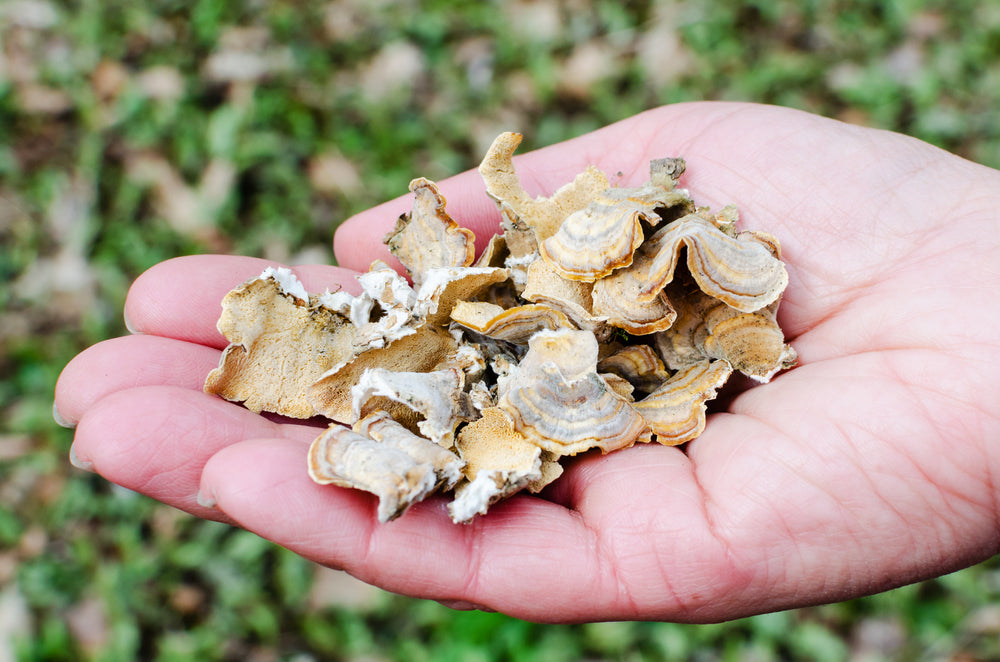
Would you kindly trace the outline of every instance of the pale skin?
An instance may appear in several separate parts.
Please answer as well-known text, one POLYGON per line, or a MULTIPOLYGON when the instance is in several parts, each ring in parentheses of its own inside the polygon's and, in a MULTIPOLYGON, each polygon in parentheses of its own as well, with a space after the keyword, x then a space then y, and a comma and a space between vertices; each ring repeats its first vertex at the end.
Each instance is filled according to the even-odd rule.
MULTIPOLYGON (((124 310, 133 335, 100 343, 79 355, 64 370, 56 391, 57 416, 77 428, 72 457, 78 466, 200 517, 237 524, 313 560, 399 593, 499 611, 528 620, 565 622, 619 619, 714 621, 865 595, 969 566, 1000 552, 1000 174, 916 140, 774 107, 701 103, 658 108, 580 138, 514 158, 527 192, 547 195, 591 163, 625 186, 644 182, 650 158, 683 155, 689 166, 681 181, 698 203, 717 209, 736 202, 743 227, 767 231, 779 238, 790 277, 778 319, 800 358, 799 366, 736 396, 709 419, 706 431, 683 449, 651 445, 572 459, 564 476, 540 496, 516 495, 465 527, 449 521, 443 497, 418 504, 396 521, 380 526, 371 494, 312 483, 305 470, 305 451, 318 430, 309 424, 274 421, 202 392, 202 382, 227 343, 214 327, 224 293, 272 263, 238 256, 194 256, 161 263, 138 278, 124 310)), ((354 272, 387 255, 380 239, 410 202, 404 197, 358 215, 341 226, 334 243, 340 267, 301 266, 294 269, 311 293, 340 283, 355 292, 354 272)), ((440 182, 452 215, 484 240, 497 229, 498 214, 474 171, 440 182)))

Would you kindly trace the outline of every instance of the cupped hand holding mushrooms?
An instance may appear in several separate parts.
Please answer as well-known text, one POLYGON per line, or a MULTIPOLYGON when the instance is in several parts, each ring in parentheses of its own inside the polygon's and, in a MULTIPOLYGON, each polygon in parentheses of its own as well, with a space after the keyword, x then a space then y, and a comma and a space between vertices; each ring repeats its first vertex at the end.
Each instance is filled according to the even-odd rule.
POLYGON ((62 372, 55 398, 60 418, 77 426, 72 457, 80 467, 204 518, 233 522, 317 561, 398 592, 462 605, 479 605, 533 621, 585 621, 610 619, 720 620, 781 608, 837 601, 964 568, 1000 551, 1000 174, 902 135, 856 127, 795 111, 732 103, 671 105, 561 144, 509 159, 513 146, 491 151, 489 162, 505 168, 501 186, 488 191, 476 171, 435 183, 416 181, 413 195, 365 212, 341 226, 334 241, 340 267, 279 265, 245 257, 191 256, 159 264, 135 281, 125 308, 134 336, 106 341, 81 354, 62 372), (418 276, 402 277, 406 247, 426 240, 396 222, 405 215, 439 218, 445 240, 418 276), (651 160, 684 156, 687 171, 663 161, 662 176, 677 181, 695 203, 649 190, 651 160), (703 428, 697 437, 675 446, 670 431, 702 428, 701 405, 682 394, 708 393, 731 371, 727 385, 711 402, 703 428), (553 424, 556 406, 580 397, 595 409, 571 424, 553 424), (596 436, 625 447, 572 451, 596 436), (361 487, 396 481, 383 502, 361 487), (203 390, 205 376, 239 405, 203 390), (550 353, 570 352, 564 365, 547 360, 550 353), (614 255, 591 249, 607 239, 614 255), (468 262, 471 239, 480 262, 468 262), (220 302, 229 293, 219 333, 220 302))

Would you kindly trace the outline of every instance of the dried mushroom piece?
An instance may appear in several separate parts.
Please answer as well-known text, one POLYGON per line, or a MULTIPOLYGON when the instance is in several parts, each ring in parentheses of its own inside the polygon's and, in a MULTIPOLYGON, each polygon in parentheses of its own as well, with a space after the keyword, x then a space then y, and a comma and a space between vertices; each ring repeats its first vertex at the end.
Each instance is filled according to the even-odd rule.
POLYGON ((676 370, 683 369, 705 359, 724 359, 737 371, 761 383, 766 383, 779 371, 793 366, 797 358, 795 351, 785 343, 783 333, 775 318, 779 300, 755 312, 742 312, 689 287, 683 296, 676 292, 682 288, 671 287, 667 295, 681 303, 677 323, 655 337, 657 345, 668 366, 676 370))
POLYGON ((635 401, 634 393, 635 388, 628 380, 621 376, 612 372, 603 372, 598 374, 613 392, 617 394, 624 400, 630 403, 635 401))
POLYGON ((612 330, 608 328, 608 318, 593 313, 593 284, 579 281, 574 281, 561 277, 547 261, 538 259, 528 267, 525 288, 521 294, 522 298, 535 303, 540 303, 561 311, 570 318, 578 328, 591 331, 600 340, 605 340, 612 330))
POLYGON ((267 411, 295 418, 310 418, 317 413, 305 394, 309 386, 334 365, 354 355, 353 341, 356 331, 347 318, 321 305, 310 305, 308 294, 290 270, 268 268, 258 277, 247 281, 227 294, 223 301, 223 309, 217 327, 230 343, 221 356, 219 366, 208 374, 204 387, 205 392, 219 395, 228 400, 241 402, 253 412, 267 411))
POLYGON ((350 318, 357 330, 354 338, 355 352, 381 348, 404 336, 415 332, 415 318, 414 307, 417 302, 417 296, 406 280, 383 262, 376 261, 371 264, 369 271, 355 277, 362 288, 362 293, 355 297, 345 292, 326 293, 319 298, 322 304, 350 318))
POLYGON ((415 434, 394 419, 386 411, 379 411, 371 414, 355 423, 353 427, 355 431, 376 441, 402 450, 419 463, 431 466, 437 478, 435 489, 448 490, 453 488, 463 476, 464 462, 458 455, 427 439, 415 434))
POLYGON ((463 428, 459 434, 456 443, 457 451, 465 463, 464 473, 469 481, 458 488, 454 501, 448 506, 451 517, 457 523, 468 522, 475 514, 485 514, 490 505, 542 479, 542 451, 517 431, 508 416, 498 407, 483 409, 481 418, 463 428))
POLYGON ((458 348, 454 338, 445 332, 426 326, 421 326, 412 334, 404 336, 383 347, 365 351, 335 366, 321 376, 307 388, 306 396, 316 412, 337 422, 349 424, 354 423, 350 386, 357 383, 365 371, 370 368, 378 368, 399 372, 419 372, 431 370, 458 348))
POLYGON ((518 295, 516 290, 509 279, 506 281, 492 286, 480 292, 477 296, 477 300, 500 306, 502 308, 508 308, 515 307, 524 303, 518 295))
POLYGON ((686 191, 674 189, 675 181, 667 179, 669 189, 650 183, 640 188, 609 188, 602 192, 585 208, 569 215, 563 222, 556 233, 541 243, 540 254, 563 278, 591 282, 610 274, 614 269, 631 265, 634 251, 642 244, 644 238, 643 223, 654 228, 662 219, 660 212, 675 206, 688 210, 693 206, 686 191))
POLYGON ((425 276, 417 296, 417 312, 426 325, 439 326, 448 322, 452 308, 458 301, 473 299, 486 289, 507 280, 508 274, 504 268, 482 267, 459 267, 455 268, 436 268, 429 271, 425 276))
POLYGON ((670 375, 661 359, 649 345, 639 344, 626 346, 600 361, 597 365, 599 371, 613 373, 628 381, 635 388, 647 393, 652 392, 666 381, 670 375))
POLYGON ((533 494, 541 491, 560 477, 564 470, 562 466, 559 462, 560 456, 546 451, 541 451, 540 477, 528 483, 526 489, 533 494))
POLYGON ((417 284, 429 269, 441 267, 463 267, 471 265, 475 257, 474 235, 472 231, 461 227, 445 211, 446 200, 434 182, 422 177, 411 181, 409 188, 415 197, 412 211, 399 217, 393 231, 386 235, 384 241, 390 250, 400 261, 417 284))
POLYGON ((571 382, 565 381, 555 367, 541 370, 540 378, 530 385, 511 390, 497 404, 513 417, 518 430, 542 448, 558 455, 574 455, 596 447, 607 452, 630 446, 641 436, 646 426, 641 416, 637 415, 624 398, 618 394, 596 373, 571 382))
POLYGON ((463 371, 454 368, 429 372, 399 372, 376 368, 369 368, 361 376, 355 385, 351 387, 352 411, 353 418, 357 420, 372 413, 373 409, 368 404, 373 397, 385 398, 405 406, 424 417, 416 424, 420 432, 432 441, 446 448, 453 447, 455 429, 461 422, 473 420, 476 416, 473 405, 464 391, 465 381, 463 371))
POLYGON ((558 455, 574 455, 593 448, 608 452, 633 445, 647 427, 641 416, 596 373, 597 343, 592 333, 584 331, 539 331, 529 342, 529 350, 519 365, 512 385, 503 394, 497 405, 513 419, 515 428, 532 442, 545 450, 558 455))
POLYGON ((484 302, 468 302, 462 301, 452 311, 452 320, 460 325, 490 338, 518 343, 523 343, 540 330, 552 330, 575 327, 566 315, 556 309, 540 304, 528 304, 506 309, 496 305, 484 302))
POLYGON ((633 407, 640 413, 656 437, 657 442, 666 445, 677 445, 693 439, 703 432, 706 422, 706 401, 714 398, 733 370, 726 361, 719 360, 710 362, 706 360, 696 364, 676 374, 647 397, 634 403, 633 407))
POLYGON ((509 253, 505 234, 495 234, 490 239, 482 254, 477 258, 473 264, 476 267, 502 267, 506 258, 509 253))
POLYGON ((533 230, 537 241, 541 242, 556 233, 566 217, 570 214, 587 206, 594 198, 608 187, 607 176, 592 165, 577 176, 573 182, 562 187, 549 198, 540 197, 533 199, 523 190, 512 162, 512 157, 523 137, 517 133, 507 132, 501 134, 493 143, 479 167, 479 171, 486 185, 488 195, 501 205, 501 210, 512 223, 523 223, 533 230))
POLYGON ((607 324, 624 330, 629 333, 637 335, 646 335, 667 329, 672 325, 676 317, 676 312, 663 292, 657 292, 652 299, 644 301, 640 300, 640 293, 646 285, 640 278, 643 272, 630 269, 623 269, 608 277, 595 282, 592 294, 592 305, 594 313, 607 319, 607 324))
POLYGON ((482 378, 487 366, 485 357, 481 348, 478 344, 462 340, 460 333, 454 338, 460 343, 457 349, 434 367, 434 371, 449 369, 457 369, 463 372, 467 384, 476 383, 482 378))
POLYGON ((384 523, 401 516, 412 504, 421 501, 433 492, 439 481, 433 465, 429 462, 419 460, 401 448, 377 441, 334 423, 310 445, 308 456, 308 473, 317 484, 331 484, 364 490, 378 496, 378 520, 384 523))
POLYGON ((788 277, 783 264, 776 254, 777 240, 762 233, 743 233, 734 237, 721 230, 709 220, 694 212, 669 224, 650 237, 642 247, 628 271, 634 271, 630 276, 644 283, 637 294, 639 301, 649 301, 656 297, 673 278, 682 247, 687 247, 687 267, 703 292, 741 311, 750 312, 757 310, 777 300, 787 285, 788 277))

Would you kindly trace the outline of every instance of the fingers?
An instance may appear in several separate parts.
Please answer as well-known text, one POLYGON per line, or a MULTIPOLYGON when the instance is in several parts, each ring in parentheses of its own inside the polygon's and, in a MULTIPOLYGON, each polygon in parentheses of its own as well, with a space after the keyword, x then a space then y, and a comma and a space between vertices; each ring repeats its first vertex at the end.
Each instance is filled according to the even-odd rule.
POLYGON ((453 524, 448 518, 444 500, 435 498, 412 507, 402 518, 383 525, 376 523, 374 497, 361 491, 314 484, 306 474, 304 449, 267 438, 230 446, 213 458, 204 470, 202 489, 215 495, 218 507, 245 527, 318 562, 345 569, 365 581, 405 594, 444 600, 465 600, 537 620, 573 620, 598 607, 596 593, 608 594, 606 584, 612 579, 597 563, 593 534, 575 517, 557 505, 529 497, 517 497, 492 508, 489 517, 466 527, 453 524))
POLYGON ((200 391, 206 376, 218 363, 220 352, 212 348, 173 339, 155 336, 135 335, 105 341, 89 348, 74 358, 61 373, 55 389, 55 410, 63 424, 74 426, 91 406, 112 393, 141 386, 165 385, 200 391))
MULTIPOLYGON (((172 385, 200 391, 206 374, 218 364, 219 351, 227 342, 215 328, 222 299, 229 290, 244 281, 255 276, 272 263, 254 258, 219 256, 190 256, 167 261, 155 266, 140 276, 131 288, 126 306, 126 316, 130 326, 138 335, 100 343, 77 356, 62 372, 56 389, 55 412, 61 423, 72 426, 81 418, 86 409, 110 393, 126 388, 147 385, 172 385)), ((342 285, 345 290, 357 292, 358 286, 350 271, 336 267, 317 265, 299 267, 293 270, 310 292, 320 292, 342 285)))
POLYGON ((79 464, 90 468, 113 482, 199 516, 214 519, 227 519, 215 510, 198 504, 198 490, 202 468, 210 457, 226 446, 248 438, 266 436, 279 437, 305 453, 305 443, 315 436, 315 429, 302 425, 274 423, 241 407, 202 393, 174 386, 145 386, 121 391, 108 395, 85 411, 76 430, 72 452, 79 464))
POLYGON ((730 570, 725 548, 709 535, 686 460, 676 449, 645 447, 583 462, 591 476, 577 475, 579 512, 523 493, 491 507, 489 515, 459 526, 449 520, 444 499, 436 497, 416 505, 398 520, 379 525, 375 519, 375 497, 356 490, 314 484, 304 472, 304 450, 276 440, 259 439, 228 446, 209 461, 202 476, 202 492, 214 494, 217 506, 242 526, 318 562, 344 569, 363 580, 400 593, 449 602, 471 603, 529 620, 562 622, 630 618, 706 619, 711 610, 732 609, 727 594, 738 595, 749 577, 730 570))
MULTIPOLYGON (((268 266, 282 266, 266 260, 246 257, 207 255, 197 255, 168 260, 149 269, 136 280, 129 293, 125 308, 125 315, 131 331, 172 338, 220 349, 228 344, 215 326, 221 310, 221 302, 226 293, 244 281, 257 276, 268 266)), ((320 293, 327 289, 333 290, 340 286, 354 294, 359 291, 352 272, 342 268, 322 265, 297 266, 292 270, 310 293, 320 293)))

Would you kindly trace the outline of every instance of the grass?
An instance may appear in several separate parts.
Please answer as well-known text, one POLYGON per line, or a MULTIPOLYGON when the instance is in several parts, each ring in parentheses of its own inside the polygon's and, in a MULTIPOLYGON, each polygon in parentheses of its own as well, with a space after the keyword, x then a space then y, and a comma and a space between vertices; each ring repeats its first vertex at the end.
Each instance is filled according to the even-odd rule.
POLYGON ((51 421, 52 390, 61 367, 85 346, 125 332, 120 313, 128 285, 144 269, 173 256, 214 250, 281 260, 331 261, 330 241, 336 224, 353 213, 401 193, 416 173, 436 179, 475 165, 495 132, 511 127, 525 133, 525 149, 563 140, 660 104, 695 99, 735 99, 780 104, 913 135, 985 164, 1000 168, 1000 3, 964 0, 884 3, 839 0, 667 3, 584 0, 578 3, 414 2, 123 2, 25 0, 0 6, 0 389, 0 658, 9 649, 17 660, 576 660, 691 660, 1000 659, 1000 564, 995 560, 942 578, 860 600, 706 626, 641 623, 541 626, 494 614, 453 612, 440 605, 374 592, 359 603, 334 604, 316 597, 317 568, 249 533, 193 519, 69 467, 66 457, 72 434, 51 421))

